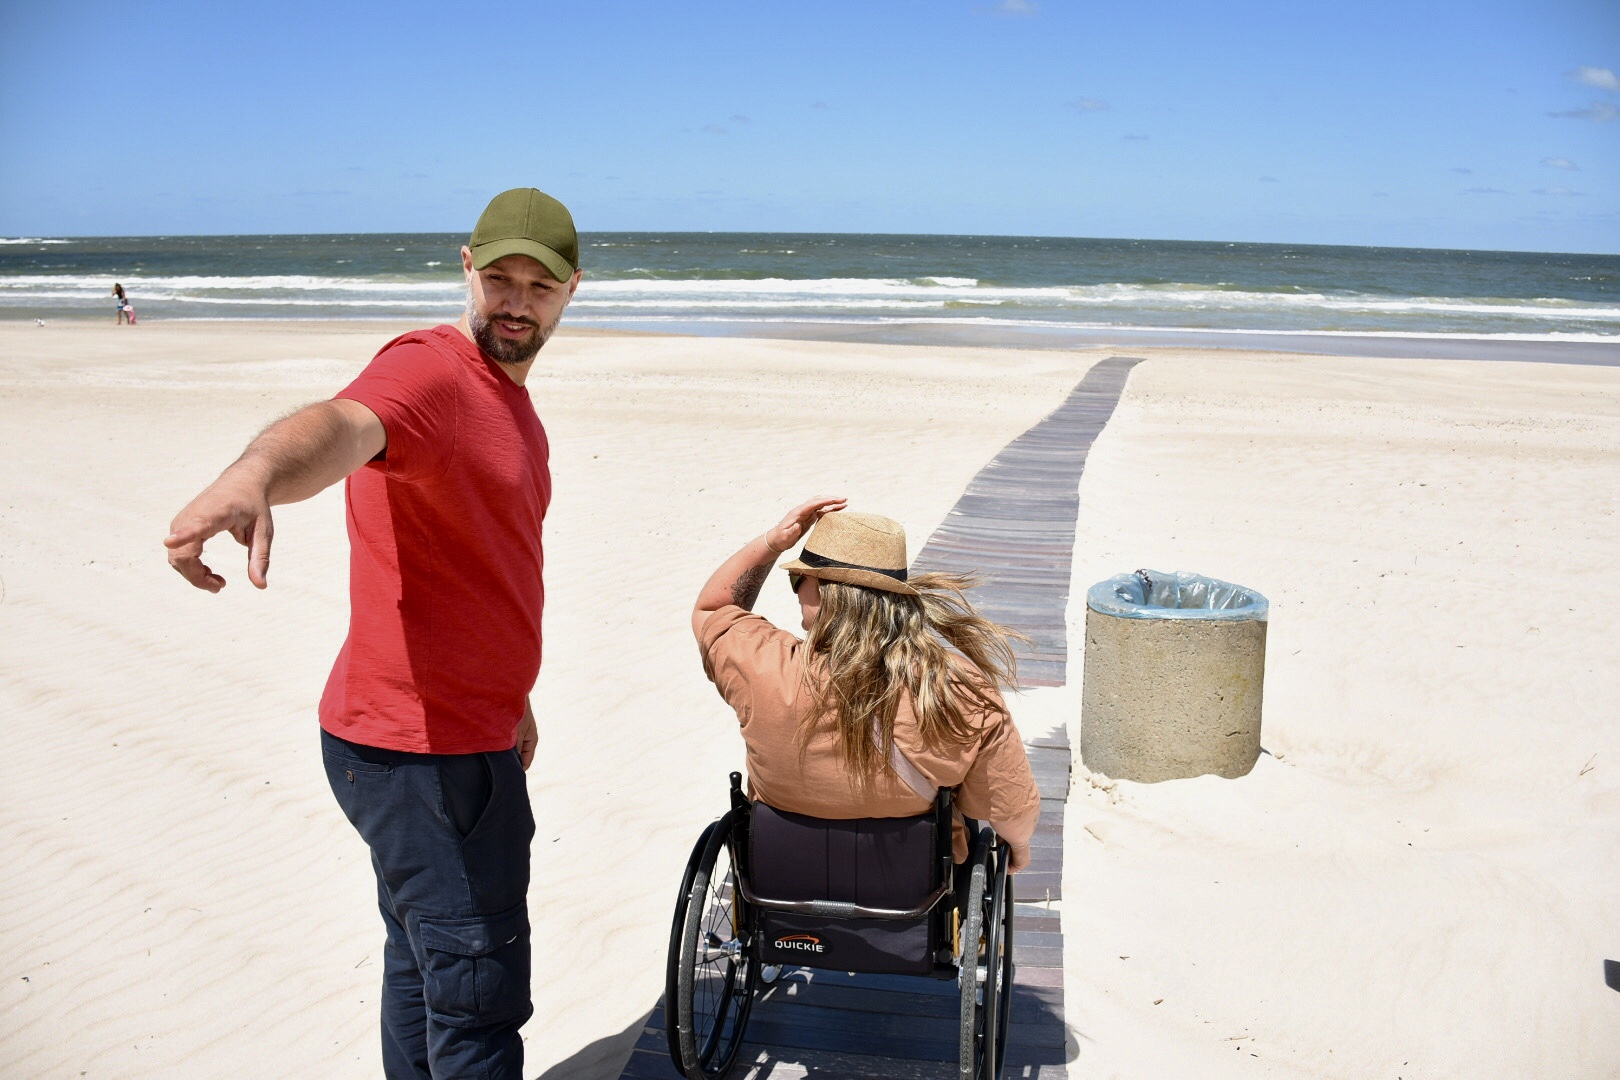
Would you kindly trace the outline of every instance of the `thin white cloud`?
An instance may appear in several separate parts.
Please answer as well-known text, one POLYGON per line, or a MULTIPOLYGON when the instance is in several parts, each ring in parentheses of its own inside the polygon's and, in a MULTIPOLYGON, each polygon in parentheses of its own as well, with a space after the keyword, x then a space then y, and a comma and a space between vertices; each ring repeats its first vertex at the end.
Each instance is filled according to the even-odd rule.
POLYGON ((1264 175, 1259 178, 1259 182, 1266 183, 1280 183, 1281 181, 1276 177, 1268 175, 1264 175))
MULTIPOLYGON (((698 129, 700 133, 710 135, 729 136, 731 128, 719 123, 708 123, 698 129)), ((750 117, 738 114, 729 117, 728 124, 735 126, 747 125, 751 123, 750 117)))
POLYGON ((1503 189, 1488 187, 1476 187, 1463 190, 1465 194, 1479 194, 1483 195, 1498 194, 1509 194, 1503 189))
POLYGON ((1549 196, 1580 196, 1584 193, 1564 187, 1555 186, 1541 189, 1535 189, 1534 193, 1538 195, 1549 196))
POLYGON ((1554 118, 1588 120, 1599 123, 1610 122, 1620 118, 1620 107, 1610 102, 1600 101, 1594 103, 1588 108, 1549 112, 1548 116, 1554 118))
POLYGON ((1149 137, 1145 135, 1135 134, 1127 134, 1122 137, 1124 141, 1149 141, 1149 137))
POLYGON ((1575 69, 1567 74, 1583 84, 1612 92, 1620 92, 1620 79, 1612 69, 1582 66, 1575 69))
POLYGON ((1466 175, 1472 175, 1474 170, 1466 167, 1452 167, 1450 171, 1457 174, 1466 175))
POLYGON ((1038 5, 1030 0, 1004 0, 995 8, 999 13, 1024 16, 1034 15, 1038 9, 1038 5))
POLYGON ((1082 113, 1089 112, 1106 111, 1110 108, 1109 103, 1103 100, 1091 98, 1081 98, 1068 103, 1070 107, 1082 113))
POLYGON ((1575 163, 1567 158, 1557 157, 1549 157, 1542 159, 1541 164, 1548 167, 1571 171, 1579 171, 1579 166, 1575 163))

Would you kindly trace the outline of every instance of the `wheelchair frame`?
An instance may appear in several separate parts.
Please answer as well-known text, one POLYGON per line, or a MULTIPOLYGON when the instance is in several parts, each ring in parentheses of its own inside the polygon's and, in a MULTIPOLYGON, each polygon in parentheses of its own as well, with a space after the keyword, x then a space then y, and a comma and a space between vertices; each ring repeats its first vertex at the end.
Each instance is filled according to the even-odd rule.
MULTIPOLYGON (((743 792, 741 773, 730 773, 731 809, 702 832, 688 861, 674 913, 667 966, 664 1006, 669 1053, 676 1070, 691 1080, 719 1080, 729 1074, 738 1059, 752 1007, 763 981, 762 968, 781 962, 761 960, 760 912, 772 911, 837 920, 937 920, 934 940, 948 946, 934 952, 931 978, 957 980, 960 992, 958 1080, 1001 1080, 1013 976, 1013 903, 1007 847, 988 827, 980 827, 972 838, 966 870, 966 902, 956 904, 957 878, 951 855, 951 797, 942 789, 935 805, 936 886, 924 904, 909 910, 864 907, 842 901, 773 899, 756 894, 746 876, 752 807, 743 792), (971 963, 963 963, 963 945, 972 945, 971 963)), ((807 961, 793 966, 844 970, 836 965, 807 961)))

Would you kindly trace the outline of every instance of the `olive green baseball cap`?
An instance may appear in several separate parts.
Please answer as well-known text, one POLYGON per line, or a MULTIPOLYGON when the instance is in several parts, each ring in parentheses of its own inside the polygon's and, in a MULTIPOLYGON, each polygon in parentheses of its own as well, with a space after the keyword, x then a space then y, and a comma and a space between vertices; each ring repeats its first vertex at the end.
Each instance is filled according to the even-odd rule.
POLYGON ((571 214, 559 201, 534 188, 518 188, 505 191, 494 197, 481 215, 469 240, 474 269, 479 271, 507 255, 520 254, 535 259, 559 282, 569 281, 578 266, 578 239, 571 214))

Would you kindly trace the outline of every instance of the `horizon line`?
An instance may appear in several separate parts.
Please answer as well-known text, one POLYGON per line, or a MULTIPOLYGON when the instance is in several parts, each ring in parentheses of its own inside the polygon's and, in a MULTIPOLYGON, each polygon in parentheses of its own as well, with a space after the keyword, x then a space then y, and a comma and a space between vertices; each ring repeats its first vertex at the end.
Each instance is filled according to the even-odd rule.
MULTIPOLYGON (((1184 239, 1004 233, 962 233, 701 229, 598 229, 578 232, 582 242, 586 237, 636 235, 659 236, 753 236, 946 238, 988 240, 1050 240, 1293 248, 1356 248, 1370 250, 1413 251, 1478 254, 1512 254, 1596 257, 1620 257, 1620 251, 1556 251, 1534 248, 1496 248, 1436 247, 1421 245, 1329 243, 1319 242, 1184 239)), ((53 241, 108 240, 151 240, 254 237, 461 236, 461 230, 394 230, 386 231, 200 233, 176 232, 137 234, 68 234, 0 236, 0 253, 6 247, 53 241)))

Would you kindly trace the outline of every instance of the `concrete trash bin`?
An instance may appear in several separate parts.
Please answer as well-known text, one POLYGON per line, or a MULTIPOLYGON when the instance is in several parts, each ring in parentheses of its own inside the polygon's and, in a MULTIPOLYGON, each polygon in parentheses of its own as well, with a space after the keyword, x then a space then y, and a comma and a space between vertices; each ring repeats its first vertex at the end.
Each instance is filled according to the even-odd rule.
POLYGON ((1081 757, 1087 769, 1114 778, 1150 782, 1212 774, 1233 779, 1248 774, 1260 753, 1262 692, 1269 601, 1253 590, 1196 574, 1141 570, 1102 581, 1088 589, 1082 699, 1081 757))

